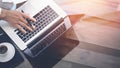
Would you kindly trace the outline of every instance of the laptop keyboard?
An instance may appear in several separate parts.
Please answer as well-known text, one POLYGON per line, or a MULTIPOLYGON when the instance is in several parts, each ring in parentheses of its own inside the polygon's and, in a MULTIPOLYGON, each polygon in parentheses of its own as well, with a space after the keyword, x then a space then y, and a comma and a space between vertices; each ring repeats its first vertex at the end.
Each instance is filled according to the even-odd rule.
POLYGON ((16 29, 15 31, 18 36, 25 42, 26 42, 34 36, 44 28, 53 21, 59 16, 50 6, 48 6, 43 9, 33 17, 37 20, 34 24, 33 22, 33 24, 36 28, 31 32, 28 30, 24 28, 22 29, 25 29, 27 33, 25 34, 24 34, 20 31, 18 30, 20 29, 16 29))

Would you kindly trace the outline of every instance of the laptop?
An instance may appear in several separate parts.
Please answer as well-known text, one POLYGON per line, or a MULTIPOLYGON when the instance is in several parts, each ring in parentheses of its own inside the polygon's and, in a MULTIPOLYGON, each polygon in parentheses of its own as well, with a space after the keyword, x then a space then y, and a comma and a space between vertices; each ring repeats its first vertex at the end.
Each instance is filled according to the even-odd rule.
POLYGON ((28 33, 24 34, 16 28, 13 27, 5 21, 0 21, 0 26, 7 34, 15 43, 19 48, 22 51, 26 54, 31 57, 36 57, 38 55, 44 50, 48 47, 49 47, 51 43, 52 43, 58 38, 66 31, 71 27, 71 22, 70 24, 69 18, 65 12, 52 0, 28 0, 27 2, 18 8, 16 9, 19 11, 23 10, 25 13, 29 13, 30 15, 30 16, 34 17, 37 21, 34 23, 33 24, 36 28, 31 32, 25 29, 27 32, 28 33))

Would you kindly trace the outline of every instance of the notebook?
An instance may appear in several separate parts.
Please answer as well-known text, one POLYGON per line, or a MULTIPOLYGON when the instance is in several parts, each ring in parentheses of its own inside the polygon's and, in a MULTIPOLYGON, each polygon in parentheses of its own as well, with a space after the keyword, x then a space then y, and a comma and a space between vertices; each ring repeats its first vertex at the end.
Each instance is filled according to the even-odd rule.
POLYGON ((34 57, 38 55, 44 50, 48 47, 49 47, 51 43, 52 43, 58 38, 66 31, 71 27, 71 22, 70 24, 69 18, 65 12, 52 0, 28 0, 28 1, 17 9, 19 11, 23 10, 26 13, 30 14, 30 16, 34 17, 36 20, 36 22, 32 24, 36 27, 32 32, 31 32, 27 30, 24 28, 27 32, 28 33, 24 34, 16 28, 13 27, 5 21, 0 21, 0 26, 7 34, 24 53, 32 57, 34 57))

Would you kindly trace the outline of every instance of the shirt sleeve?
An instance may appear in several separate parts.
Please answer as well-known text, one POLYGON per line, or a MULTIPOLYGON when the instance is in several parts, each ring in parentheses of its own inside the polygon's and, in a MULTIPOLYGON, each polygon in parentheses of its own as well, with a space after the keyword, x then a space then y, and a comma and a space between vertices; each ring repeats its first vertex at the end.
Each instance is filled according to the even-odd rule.
POLYGON ((0 15, 2 10, 0 7, 0 15))
POLYGON ((2 0, 2 2, 13 2, 15 4, 20 3, 28 0, 2 0))

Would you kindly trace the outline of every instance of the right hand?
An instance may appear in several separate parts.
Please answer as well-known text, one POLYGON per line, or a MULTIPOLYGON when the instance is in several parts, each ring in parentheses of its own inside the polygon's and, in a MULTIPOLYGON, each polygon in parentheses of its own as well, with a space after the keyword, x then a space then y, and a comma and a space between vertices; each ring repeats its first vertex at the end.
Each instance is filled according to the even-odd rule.
POLYGON ((2 9, 1 15, 3 20, 7 21, 8 22, 13 25, 13 26, 17 28, 24 33, 26 33, 26 32, 23 28, 23 27, 29 30, 30 31, 32 31, 34 29, 30 26, 29 26, 28 22, 26 20, 27 18, 34 22, 36 21, 35 18, 29 16, 28 14, 24 13, 14 10, 8 10, 2 9))

